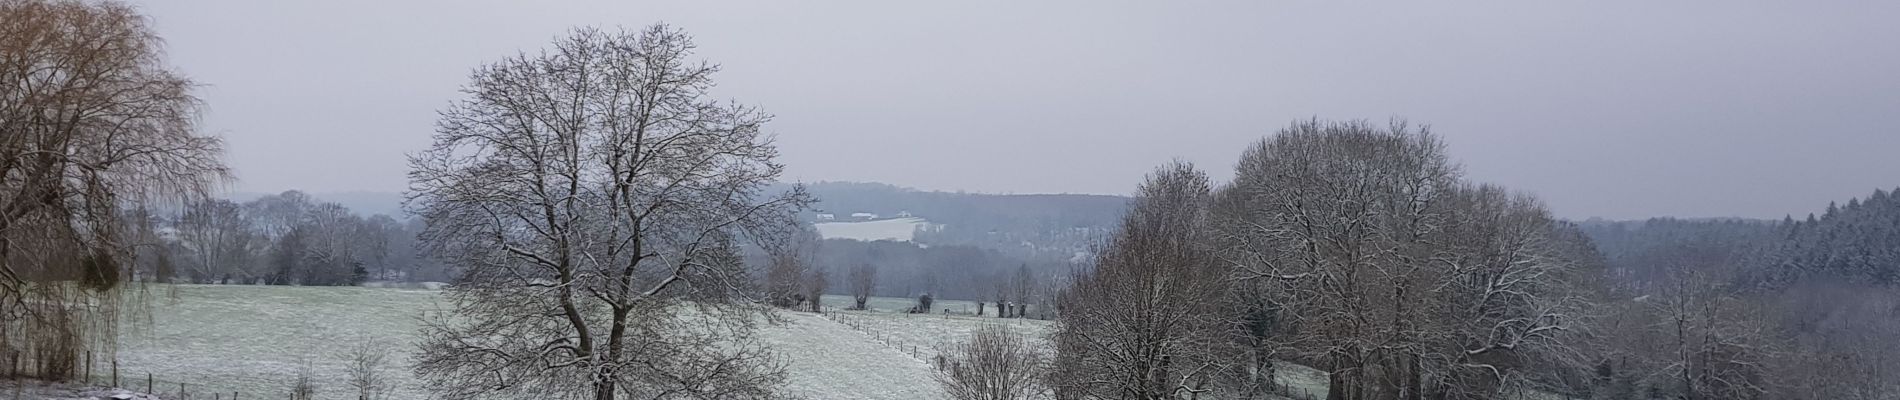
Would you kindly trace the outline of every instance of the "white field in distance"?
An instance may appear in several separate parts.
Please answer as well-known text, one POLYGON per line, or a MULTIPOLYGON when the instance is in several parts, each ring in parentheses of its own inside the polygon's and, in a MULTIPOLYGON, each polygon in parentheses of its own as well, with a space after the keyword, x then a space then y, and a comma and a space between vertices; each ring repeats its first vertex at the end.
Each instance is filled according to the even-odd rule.
POLYGON ((849 239, 865 241, 891 240, 896 241, 912 241, 918 229, 932 229, 933 224, 922 218, 912 217, 862 221, 849 221, 821 222, 814 224, 820 236, 826 239, 849 239))

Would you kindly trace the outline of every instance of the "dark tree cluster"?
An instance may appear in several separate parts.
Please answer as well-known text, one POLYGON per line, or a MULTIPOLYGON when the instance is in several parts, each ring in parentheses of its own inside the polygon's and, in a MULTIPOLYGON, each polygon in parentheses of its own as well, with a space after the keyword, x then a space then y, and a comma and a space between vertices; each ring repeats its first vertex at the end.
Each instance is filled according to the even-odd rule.
POLYGON ((136 272, 145 280, 172 282, 332 286, 359 284, 368 281, 449 281, 451 270, 415 252, 415 240, 422 227, 418 221, 397 219, 386 215, 361 216, 340 204, 323 202, 299 191, 288 191, 240 203, 219 198, 188 202, 175 215, 149 214, 139 218, 147 227, 172 233, 149 238, 157 245, 140 250, 149 262, 136 272))
POLYGON ((1072 267, 1068 258, 1027 258, 991 248, 963 245, 921 245, 909 242, 830 239, 815 247, 811 263, 842 268, 870 265, 875 272, 865 276, 854 275, 850 279, 863 279, 866 285, 832 288, 831 294, 863 296, 914 298, 923 292, 947 299, 1023 304, 1027 315, 1032 317, 1052 302, 1055 282, 1072 267))

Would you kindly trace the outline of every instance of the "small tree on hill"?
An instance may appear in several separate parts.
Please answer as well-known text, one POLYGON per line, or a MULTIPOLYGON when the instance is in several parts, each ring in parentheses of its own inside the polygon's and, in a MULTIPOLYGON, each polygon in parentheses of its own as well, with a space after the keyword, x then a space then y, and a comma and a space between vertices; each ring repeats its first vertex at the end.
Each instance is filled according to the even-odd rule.
POLYGON ((852 309, 857 310, 865 310, 869 298, 874 292, 876 281, 877 268, 869 264, 860 264, 851 269, 850 274, 854 304, 852 309))
POLYGON ((822 302, 820 301, 827 288, 829 278, 825 268, 814 268, 807 278, 804 287, 809 306, 809 310, 813 312, 822 312, 822 302))

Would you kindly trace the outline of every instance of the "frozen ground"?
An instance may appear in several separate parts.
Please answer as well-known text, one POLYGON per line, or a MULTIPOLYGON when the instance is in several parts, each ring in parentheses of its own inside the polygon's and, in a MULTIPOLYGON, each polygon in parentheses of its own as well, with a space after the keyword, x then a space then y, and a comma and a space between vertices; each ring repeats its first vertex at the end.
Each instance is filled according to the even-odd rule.
MULTIPOLYGON (((438 291, 341 287, 282 287, 238 285, 180 285, 169 288, 153 289, 157 304, 151 310, 154 322, 147 328, 122 334, 120 358, 121 386, 144 390, 145 373, 152 373, 158 395, 176 394, 179 383, 186 383, 185 390, 197 394, 241 392, 243 398, 284 398, 299 369, 307 368, 318 381, 320 398, 345 398, 345 377, 339 352, 352 344, 372 339, 393 349, 387 355, 395 399, 422 398, 416 381, 407 370, 419 311, 433 307, 438 291)), ((109 364, 94 367, 94 382, 109 381, 109 364)))
POLYGON ((841 324, 869 335, 890 347, 921 360, 930 360, 954 344, 968 340, 978 328, 987 325, 1001 325, 1020 335, 1024 336, 1046 349, 1047 334, 1054 328, 1049 321, 935 314, 896 314, 877 312, 847 311, 829 312, 826 317, 841 324))
MULTIPOLYGON (((124 335, 120 357, 121 387, 143 391, 145 373, 153 373, 156 393, 172 400, 180 382, 196 398, 208 398, 209 393, 241 392, 241 398, 284 398, 299 369, 307 368, 318 382, 320 399, 346 399, 342 362, 336 352, 361 340, 374 340, 390 345, 388 376, 396 387, 391 400, 425 398, 408 367, 419 311, 435 308, 437 291, 377 288, 181 285, 152 290, 160 299, 152 311, 156 323, 124 335)), ((895 312, 914 304, 914 299, 872 298, 870 311, 837 311, 826 313, 782 312, 784 324, 763 326, 759 338, 785 356, 789 372, 788 391, 812 399, 942 399, 929 360, 950 344, 964 340, 984 324, 1002 324, 1034 341, 1044 341, 1055 326, 1047 321, 935 314, 917 315, 895 312)), ((1325 373, 1282 362, 1280 383, 1323 396, 1326 385, 1325 373)), ((110 365, 102 360, 94 369, 94 384, 110 383, 110 365)), ((962 311, 975 308, 973 302, 939 301, 940 306, 962 311)), ((841 309, 851 300, 844 296, 826 296, 823 301, 832 308, 841 309)), ((33 398, 54 398, 55 393, 33 398)))
POLYGON ((30 381, 0 381, 0 396, 13 399, 77 400, 159 400, 159 398, 151 395, 119 389, 30 381))
MULTIPOLYGON (((196 399, 212 392, 241 392, 243 398, 283 398, 300 368, 308 368, 319 384, 319 399, 355 398, 346 396, 342 360, 335 354, 349 344, 368 339, 391 345, 389 377, 397 387, 391 399, 425 398, 409 368, 418 312, 435 307, 436 291, 379 288, 182 285, 153 289, 158 305, 151 310, 156 323, 122 338, 120 373, 122 386, 143 390, 145 373, 153 373, 156 391, 172 399, 181 381, 196 399)), ((939 399, 942 395, 931 377, 931 366, 918 358, 878 341, 877 337, 930 338, 906 341, 925 347, 965 334, 983 319, 865 312, 851 315, 889 333, 867 333, 812 313, 783 312, 785 324, 761 328, 760 338, 787 357, 790 390, 811 399, 939 399)), ((912 299, 872 298, 873 309, 900 310, 911 305, 912 299)), ((94 370, 94 382, 110 382, 110 365, 102 361, 94 370)), ((841 308, 851 300, 842 296, 825 300, 841 308)), ((946 301, 939 304, 973 308, 973 303, 946 301)))
POLYGON ((821 237, 828 239, 837 238, 870 241, 884 240, 905 241, 912 240, 917 229, 928 226, 928 221, 922 218, 895 218, 882 220, 851 222, 827 222, 814 224, 821 237))
POLYGON ((761 339, 771 344, 788 358, 789 391, 813 399, 906 399, 929 400, 943 399, 944 395, 933 379, 933 371, 930 365, 895 348, 880 344, 868 335, 814 313, 786 312, 786 325, 769 327, 762 330, 761 339))

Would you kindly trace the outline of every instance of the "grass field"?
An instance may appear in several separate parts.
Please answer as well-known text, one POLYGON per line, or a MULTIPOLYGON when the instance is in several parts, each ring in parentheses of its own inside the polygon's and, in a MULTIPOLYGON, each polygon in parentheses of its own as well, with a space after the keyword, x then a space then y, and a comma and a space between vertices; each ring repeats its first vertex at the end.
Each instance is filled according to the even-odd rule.
MULTIPOLYGON (((370 339, 389 346, 387 375, 395 386, 389 399, 426 399, 409 367, 420 311, 435 309, 439 291, 384 288, 181 285, 154 288, 153 324, 124 334, 121 340, 120 362, 121 388, 145 390, 145 374, 152 373, 158 393, 174 399, 181 382, 194 399, 209 398, 209 393, 242 393, 241 398, 284 398, 300 369, 307 369, 319 384, 319 399, 354 399, 346 390, 343 362, 338 353, 349 345, 370 339)), ((943 399, 943 394, 932 379, 931 359, 950 344, 967 339, 979 326, 1001 323, 1033 340, 1043 341, 1055 326, 1046 321, 896 312, 912 305, 914 299, 872 298, 870 311, 843 311, 824 314, 780 311, 784 323, 761 328, 760 339, 781 353, 788 367, 788 391, 812 399, 943 399)), ((1324 373, 1283 363, 1281 382, 1318 393, 1325 391, 1324 373)), ((102 362, 94 368, 95 382, 109 381, 109 365, 102 362)), ((825 296, 826 305, 842 309, 851 299, 843 296, 825 296)), ((942 301, 941 306, 974 308, 973 302, 942 301)))
MULTIPOLYGON (((354 399, 346 391, 343 361, 337 354, 351 344, 370 339, 390 346, 388 375, 395 387, 390 399, 418 399, 426 397, 409 368, 419 312, 436 307, 437 291, 381 288, 212 285, 155 286, 151 325, 125 333, 121 341, 120 386, 144 391, 146 373, 153 373, 157 393, 176 394, 180 382, 197 398, 213 393, 240 392, 244 398, 283 398, 300 369, 308 368, 319 384, 319 398, 354 399)), ((932 380, 930 365, 895 346, 883 344, 876 337, 930 338, 922 346, 961 340, 981 319, 888 313, 911 306, 913 299, 873 298, 873 312, 848 312, 857 321, 879 321, 875 326, 890 333, 867 333, 812 313, 783 312, 784 324, 761 328, 761 339, 785 355, 790 375, 788 390, 810 398, 897 399, 939 399, 942 395, 932 380)), ((95 382, 109 381, 109 365, 102 361, 95 369, 95 382)), ((827 296, 826 304, 842 308, 850 298, 827 296)), ((971 302, 946 301, 940 304, 974 308, 971 302)))

